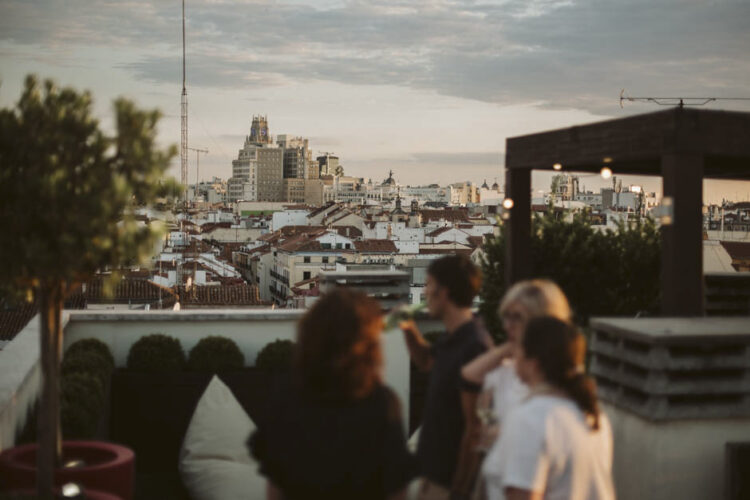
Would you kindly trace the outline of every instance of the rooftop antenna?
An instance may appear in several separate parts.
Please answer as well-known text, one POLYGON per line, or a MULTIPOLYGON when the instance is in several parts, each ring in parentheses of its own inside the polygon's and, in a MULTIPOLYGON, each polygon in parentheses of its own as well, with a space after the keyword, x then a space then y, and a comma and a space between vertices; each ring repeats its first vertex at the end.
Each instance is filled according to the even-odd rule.
POLYGON ((187 147, 188 150, 196 152, 196 188, 197 190, 197 185, 200 181, 199 174, 199 154, 202 153, 207 154, 209 153, 208 149, 194 148, 187 147))
POLYGON ((750 97, 662 97, 633 97, 625 94, 625 89, 622 88, 619 99, 620 107, 624 108, 623 101, 634 102, 649 102, 663 106, 677 106, 680 108, 687 106, 702 106, 711 102, 720 101, 750 101, 750 97))
POLYGON ((188 173, 188 107, 186 87, 186 72, 185 49, 185 0, 182 0, 182 46, 183 50, 182 59, 182 83, 181 106, 181 149, 180 153, 181 161, 181 182, 184 188, 184 200, 186 210, 187 208, 187 195, 188 173))

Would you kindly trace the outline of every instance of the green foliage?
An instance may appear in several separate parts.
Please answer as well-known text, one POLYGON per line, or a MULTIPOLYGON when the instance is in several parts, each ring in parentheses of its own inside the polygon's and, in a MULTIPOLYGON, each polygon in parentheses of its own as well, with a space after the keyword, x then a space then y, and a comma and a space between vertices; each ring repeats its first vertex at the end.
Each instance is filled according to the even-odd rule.
POLYGON ((156 142, 158 111, 141 111, 129 100, 119 99, 114 102, 115 135, 105 134, 92 114, 92 95, 69 88, 58 89, 50 79, 40 85, 35 76, 28 76, 21 96, 14 108, 0 110, 0 225, 8 236, 0 247, 0 281, 25 289, 52 283, 73 284, 108 266, 117 266, 134 262, 148 256, 162 229, 155 224, 140 226, 135 222, 134 211, 137 204, 151 204, 160 196, 174 189, 174 182, 162 179, 177 148, 158 149, 156 142))
POLYGON ((105 396, 103 387, 99 378, 95 374, 79 373, 70 373, 63 376, 61 384, 61 396, 60 400, 61 410, 61 425, 63 437, 67 439, 92 439, 95 434, 104 409, 105 396))
POLYGON ((63 377, 76 373, 80 373, 93 375, 99 379, 103 387, 106 387, 114 367, 113 363, 110 359, 98 352, 92 351, 78 350, 80 351, 66 354, 61 364, 61 372, 63 377))
POLYGON ((106 359, 111 367, 114 368, 115 364, 113 356, 108 346, 103 342, 94 338, 88 338, 86 339, 82 339, 75 342, 66 350, 65 354, 66 358, 77 354, 81 352, 93 352, 106 359))
POLYGON ((190 351, 187 364, 189 370, 214 373, 221 371, 238 370, 244 366, 244 356, 235 342, 229 338, 218 336, 209 336, 200 340, 190 351))
POLYGON ((178 339, 162 334, 156 334, 146 335, 134 343, 129 352, 127 360, 127 368, 134 371, 157 372, 173 372, 183 370, 185 363, 185 355, 181 345, 178 339))
POLYGON ((257 368, 270 371, 281 371, 290 369, 292 361, 295 343, 290 340, 282 340, 278 339, 268 344, 258 353, 255 364, 257 368))
MULTIPOLYGON (((532 222, 531 256, 533 277, 550 279, 558 283, 567 296, 579 322, 586 324, 591 316, 628 316, 657 313, 659 305, 660 247, 660 233, 653 220, 646 218, 628 224, 620 223, 616 231, 600 231, 591 225, 586 214, 577 215, 572 222, 566 222, 556 217, 552 211, 542 216, 535 216, 532 222)), ((505 232, 504 227, 499 236, 489 238, 484 248, 485 256, 482 266, 484 277, 480 310, 490 331, 499 339, 503 338, 500 320, 497 315, 497 307, 505 291, 505 232)))

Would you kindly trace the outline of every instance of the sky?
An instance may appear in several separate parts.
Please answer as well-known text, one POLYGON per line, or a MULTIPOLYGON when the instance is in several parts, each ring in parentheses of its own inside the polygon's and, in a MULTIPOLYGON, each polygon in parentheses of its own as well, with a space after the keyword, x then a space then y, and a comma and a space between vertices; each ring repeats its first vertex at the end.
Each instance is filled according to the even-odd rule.
MULTIPOLYGON (((663 109, 648 103, 619 103, 620 90, 631 96, 666 96, 750 97, 750 0, 446 0, 424 1, 386 0, 186 0, 189 146, 210 150, 200 158, 200 178, 231 177, 231 164, 249 131, 252 115, 267 115, 271 133, 308 137, 313 151, 337 153, 347 175, 383 180, 391 169, 400 184, 502 181, 505 141, 509 137, 663 109)), ((133 99, 140 107, 159 108, 164 114, 158 137, 163 145, 180 143, 181 43, 181 3, 177 0, 0 0, 0 106, 9 107, 18 99, 25 74, 34 73, 64 85, 93 91, 96 112, 104 127, 112 127, 112 100, 120 95, 133 99)), ((750 182, 705 181, 704 200, 750 200, 750 182)), ((708 108, 750 111, 750 101, 724 101, 708 104, 708 108)), ((637 184, 660 193, 660 178, 623 178, 623 185, 637 184)), ((534 174, 534 190, 549 188, 548 174, 534 174)), ((190 152, 189 181, 196 181, 196 155, 190 152)), ((606 184, 594 176, 581 181, 590 189, 606 184)), ((179 178, 179 161, 176 157, 170 172, 179 178)))

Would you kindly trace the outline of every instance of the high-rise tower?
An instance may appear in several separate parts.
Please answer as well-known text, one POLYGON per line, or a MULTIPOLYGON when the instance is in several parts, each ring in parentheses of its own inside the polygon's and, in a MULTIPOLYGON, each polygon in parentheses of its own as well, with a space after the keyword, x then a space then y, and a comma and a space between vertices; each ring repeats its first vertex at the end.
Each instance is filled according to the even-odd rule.
POLYGON ((253 116, 249 141, 253 143, 264 144, 269 144, 272 142, 268 125, 267 117, 259 115, 257 116, 253 116))
POLYGON ((233 202, 241 199, 248 201, 283 201, 283 148, 274 147, 270 133, 267 118, 260 116, 253 116, 250 135, 246 137, 243 148, 239 151, 237 159, 232 161, 232 168, 233 174, 228 183, 229 200, 233 202))
POLYGON ((184 188, 184 200, 187 205, 188 168, 188 108, 186 86, 185 40, 185 0, 182 0, 182 43, 183 47, 182 70, 182 76, 181 113, 181 148, 180 152, 181 164, 181 182, 184 188))

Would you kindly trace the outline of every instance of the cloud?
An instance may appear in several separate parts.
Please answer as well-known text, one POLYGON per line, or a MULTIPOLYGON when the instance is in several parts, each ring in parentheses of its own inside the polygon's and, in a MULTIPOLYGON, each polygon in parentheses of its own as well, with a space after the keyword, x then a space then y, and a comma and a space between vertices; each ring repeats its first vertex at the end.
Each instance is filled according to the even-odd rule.
MULTIPOLYGON (((607 115, 619 113, 619 89, 642 95, 750 96, 750 31, 745 28, 750 15, 750 2, 740 0, 709 2, 694 0, 561 0, 348 1, 319 7, 281 2, 235 2, 206 0, 188 3, 188 77, 191 85, 231 88, 285 85, 293 81, 325 80, 350 84, 384 84, 431 90, 445 95, 501 104, 533 103, 542 107, 583 109, 607 115)), ((178 2, 102 1, 5 0, 0 28, 0 40, 39 45, 92 44, 127 48, 140 55, 121 65, 142 81, 180 82, 180 11, 178 2)))
POLYGON ((411 160, 416 163, 420 163, 432 165, 453 165, 457 166, 470 165, 501 166, 504 162, 504 155, 498 152, 418 152, 411 155, 411 160))

